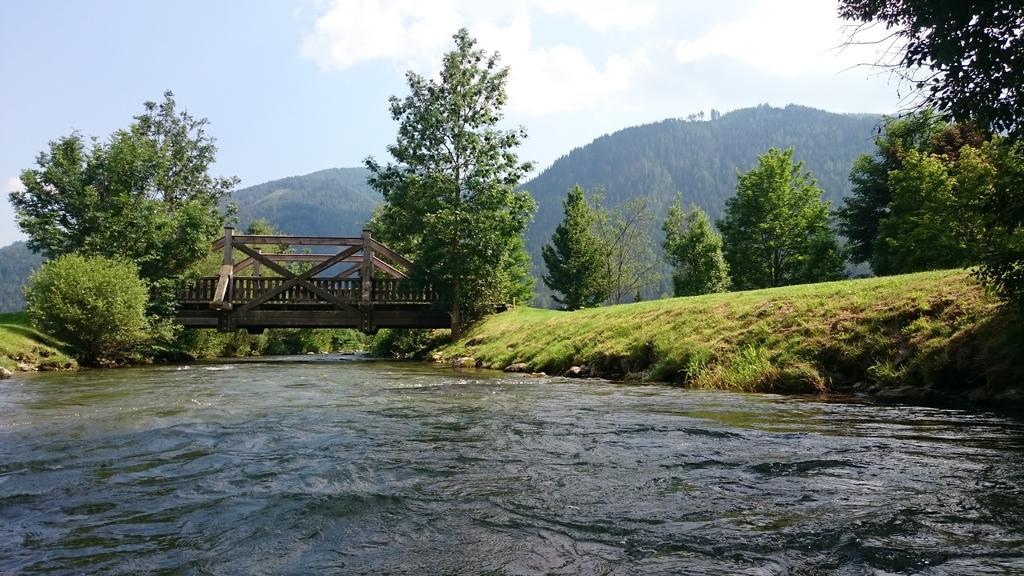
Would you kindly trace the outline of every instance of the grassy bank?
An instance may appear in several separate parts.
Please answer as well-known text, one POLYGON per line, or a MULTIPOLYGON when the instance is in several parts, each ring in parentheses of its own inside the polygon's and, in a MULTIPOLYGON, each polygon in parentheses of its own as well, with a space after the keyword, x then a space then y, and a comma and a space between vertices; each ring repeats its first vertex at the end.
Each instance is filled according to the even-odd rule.
POLYGON ((1003 307, 964 271, 940 271, 882 278, 865 279, 655 301, 570 312, 520 308, 491 317, 469 331, 462 339, 439 349, 435 354, 446 360, 469 356, 485 367, 500 369, 521 362, 526 370, 558 374, 578 365, 585 374, 615 378, 667 381, 692 387, 752 391, 813 392, 858 390, 891 397, 967 397, 978 400, 1019 397, 1024 381, 1024 319, 1003 307))
POLYGON ((49 370, 64 370, 77 368, 76 362, 62 351, 64 345, 32 328, 23 313, 0 313, 0 367, 14 371, 21 365, 26 368, 49 370))

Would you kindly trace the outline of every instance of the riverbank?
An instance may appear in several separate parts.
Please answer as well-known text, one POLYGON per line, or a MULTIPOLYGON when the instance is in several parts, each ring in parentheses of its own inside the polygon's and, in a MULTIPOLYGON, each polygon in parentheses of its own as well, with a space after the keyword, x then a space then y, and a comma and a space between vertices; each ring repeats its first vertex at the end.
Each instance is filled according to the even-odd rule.
POLYGON ((858 392, 884 398, 930 401, 1024 402, 1024 318, 1003 306, 964 271, 937 271, 924 273, 654 301, 569 312, 519 308, 487 318, 459 340, 435 350, 435 360, 470 362, 489 368, 634 380, 666 381, 693 388, 792 393, 858 392))
POLYGON ((70 370, 78 368, 76 361, 64 352, 63 344, 31 327, 24 313, 0 313, 0 368, 10 371, 61 370, 70 370))

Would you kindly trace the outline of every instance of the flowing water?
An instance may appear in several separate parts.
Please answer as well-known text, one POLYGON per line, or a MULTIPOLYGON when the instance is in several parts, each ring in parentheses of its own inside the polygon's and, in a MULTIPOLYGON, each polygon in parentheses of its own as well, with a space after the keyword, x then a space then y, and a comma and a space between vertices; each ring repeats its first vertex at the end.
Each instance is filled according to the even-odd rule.
POLYGON ((0 383, 0 574, 72 573, 263 574, 1024 574, 1024 421, 985 412, 877 405, 806 398, 695 392, 668 387, 547 379, 334 357, 321 360, 166 366, 20 378, 0 383))

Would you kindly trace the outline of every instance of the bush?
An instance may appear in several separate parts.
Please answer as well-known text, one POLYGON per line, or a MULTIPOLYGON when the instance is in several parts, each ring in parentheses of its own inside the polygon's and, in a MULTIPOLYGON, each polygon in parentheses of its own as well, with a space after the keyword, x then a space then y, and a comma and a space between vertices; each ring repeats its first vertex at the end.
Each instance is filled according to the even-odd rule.
POLYGON ((155 324, 145 314, 148 298, 147 287, 139 277, 138 269, 133 263, 97 256, 89 257, 71 254, 46 262, 30 279, 26 288, 27 313, 32 324, 41 331, 67 343, 75 352, 80 362, 93 365, 124 361, 135 356, 153 341, 155 324))
POLYGON ((382 329, 375 335, 370 346, 370 351, 373 356, 385 358, 421 358, 434 346, 438 343, 437 338, 431 330, 419 329, 382 329))

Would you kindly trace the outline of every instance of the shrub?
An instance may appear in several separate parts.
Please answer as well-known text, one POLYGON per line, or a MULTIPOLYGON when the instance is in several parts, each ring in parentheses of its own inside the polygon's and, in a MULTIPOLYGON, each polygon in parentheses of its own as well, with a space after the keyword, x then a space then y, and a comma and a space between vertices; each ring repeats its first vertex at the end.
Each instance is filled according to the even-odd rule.
POLYGON ((75 352, 80 362, 92 365, 123 361, 135 356, 153 340, 153 323, 145 314, 148 298, 147 287, 139 277, 138 270, 134 264, 98 256, 89 257, 71 254, 46 262, 30 279, 26 289, 27 313, 32 324, 41 331, 67 343, 75 352))

